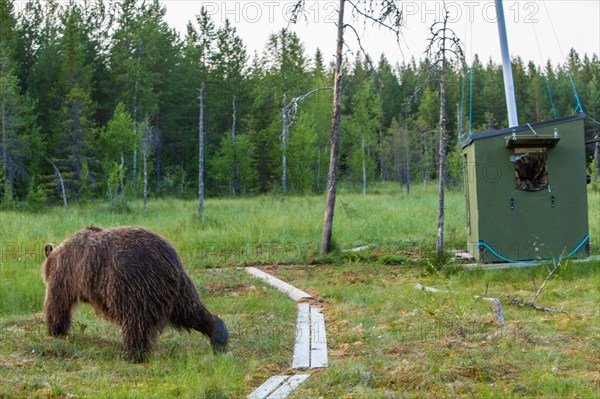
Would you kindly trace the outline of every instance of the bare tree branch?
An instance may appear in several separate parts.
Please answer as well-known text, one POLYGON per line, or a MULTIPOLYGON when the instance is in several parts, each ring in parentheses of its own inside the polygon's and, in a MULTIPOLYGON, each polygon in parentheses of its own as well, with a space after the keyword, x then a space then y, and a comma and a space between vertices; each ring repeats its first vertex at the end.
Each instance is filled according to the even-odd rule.
POLYGON ((556 263, 555 261, 554 267, 549 273, 548 275, 534 296, 533 300, 531 301, 532 305, 537 299, 540 295, 544 288, 546 284, 552 277, 561 265, 562 261, 562 256, 556 263))
POLYGON ((505 297, 508 299, 508 303, 515 306, 524 307, 531 307, 535 309, 535 310, 554 313, 569 313, 565 311, 549 308, 536 305, 532 302, 525 301, 523 298, 517 298, 502 294, 499 298, 505 297))
POLYGON ((348 24, 347 24, 343 27, 346 28, 350 28, 355 34, 360 51, 365 57, 365 59, 370 68, 373 70, 375 69, 374 66, 371 61, 370 57, 364 48, 360 37, 357 31, 352 25, 348 24))
POLYGON ((356 2, 352 0, 346 0, 352 7, 352 14, 361 16, 367 21, 371 21, 373 25, 377 25, 393 32, 396 36, 398 43, 400 39, 400 31, 404 21, 402 11, 393 0, 386 0, 380 1, 380 12, 378 16, 376 13, 376 2, 373 0, 360 0, 356 2))
POLYGON ((311 95, 321 91, 333 90, 333 87, 323 87, 321 88, 317 88, 297 97, 293 98, 288 104, 284 106, 283 112, 285 113, 287 124, 285 127, 289 128, 295 124, 296 120, 297 113, 299 109, 299 103, 301 102, 311 95))
POLYGON ((289 19, 289 23, 292 24, 296 24, 298 21, 300 17, 304 17, 305 21, 307 19, 305 15, 305 0, 297 0, 293 7, 290 8, 288 12, 289 19))

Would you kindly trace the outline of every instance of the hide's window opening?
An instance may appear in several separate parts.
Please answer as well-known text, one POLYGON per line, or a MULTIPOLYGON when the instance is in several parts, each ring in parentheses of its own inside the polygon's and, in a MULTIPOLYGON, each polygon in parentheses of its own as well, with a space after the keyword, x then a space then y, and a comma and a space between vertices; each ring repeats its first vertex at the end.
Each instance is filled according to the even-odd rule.
POLYGON ((527 153, 513 156, 511 158, 515 166, 515 179, 516 189, 526 191, 540 191, 548 188, 548 159, 547 154, 534 154, 527 153))

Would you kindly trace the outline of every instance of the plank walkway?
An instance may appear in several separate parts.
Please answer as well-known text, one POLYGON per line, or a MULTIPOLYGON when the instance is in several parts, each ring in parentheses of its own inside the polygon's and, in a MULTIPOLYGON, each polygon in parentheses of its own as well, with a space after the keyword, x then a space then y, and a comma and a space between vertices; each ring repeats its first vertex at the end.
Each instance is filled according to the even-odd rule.
MULTIPOLYGON (((292 363, 292 369, 311 369, 328 367, 328 356, 324 314, 321 309, 308 303, 298 303, 298 316, 296 326, 296 338, 292 363)), ((291 376, 272 376, 264 383, 249 395, 247 399, 285 399, 301 384, 310 377, 310 374, 298 374, 291 376)), ((248 273, 285 293, 296 302, 313 297, 311 295, 271 275, 253 267, 244 268, 248 273)))
POLYGON ((252 267, 245 268, 245 270, 252 275, 262 280, 268 284, 274 287, 283 292, 289 296, 295 301, 300 301, 304 299, 308 299, 313 297, 311 295, 275 277, 256 268, 252 267))
POLYGON ((247 397, 249 399, 284 399, 302 383, 311 376, 309 374, 299 374, 301 375, 287 376, 274 376, 269 379, 247 397))
POLYGON ((326 368, 328 364, 327 342, 324 317, 321 309, 306 303, 302 303, 298 305, 298 317, 296 327, 296 339, 292 364, 292 368, 297 369, 303 369, 326 368))

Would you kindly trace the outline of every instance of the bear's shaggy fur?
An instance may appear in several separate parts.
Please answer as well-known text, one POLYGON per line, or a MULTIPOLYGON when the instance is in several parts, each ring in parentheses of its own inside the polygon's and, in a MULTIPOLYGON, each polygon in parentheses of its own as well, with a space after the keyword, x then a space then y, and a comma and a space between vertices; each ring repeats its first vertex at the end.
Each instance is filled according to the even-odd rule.
POLYGON ((97 313, 120 326, 122 333, 127 357, 134 361, 146 361, 158 334, 168 325, 179 329, 199 331, 208 337, 215 351, 225 351, 228 339, 228 331, 222 320, 207 310, 201 301, 197 291, 183 267, 180 259, 174 248, 164 239, 156 234, 143 228, 127 227, 108 229, 89 227, 78 232, 55 248, 51 243, 45 246, 46 258, 42 267, 43 278, 46 285, 46 292, 44 308, 45 320, 49 333, 53 336, 68 335, 71 325, 71 312, 79 301, 91 304, 97 313))

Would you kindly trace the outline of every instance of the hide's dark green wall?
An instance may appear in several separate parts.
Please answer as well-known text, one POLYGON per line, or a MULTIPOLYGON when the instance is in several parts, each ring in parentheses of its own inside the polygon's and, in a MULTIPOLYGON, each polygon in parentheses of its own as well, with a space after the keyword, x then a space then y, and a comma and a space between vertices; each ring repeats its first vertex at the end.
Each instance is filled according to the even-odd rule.
MULTIPOLYGON (((506 148, 505 137, 510 136, 512 129, 473 135, 464 147, 462 152, 465 165, 465 190, 467 210, 467 241, 469 252, 480 262, 495 262, 502 261, 488 250, 475 249, 478 243, 484 241, 503 257, 514 260, 548 259, 567 254, 574 250, 588 234, 588 220, 584 129, 583 114, 551 122, 543 122, 531 125, 538 134, 553 134, 556 127, 561 139, 554 148, 547 149, 549 189, 535 192, 517 190, 515 184, 515 169, 510 157, 515 151, 506 148)), ((529 126, 514 128, 516 134, 532 134, 529 126)), ((587 256, 587 246, 584 246, 574 256, 587 256)))

